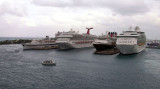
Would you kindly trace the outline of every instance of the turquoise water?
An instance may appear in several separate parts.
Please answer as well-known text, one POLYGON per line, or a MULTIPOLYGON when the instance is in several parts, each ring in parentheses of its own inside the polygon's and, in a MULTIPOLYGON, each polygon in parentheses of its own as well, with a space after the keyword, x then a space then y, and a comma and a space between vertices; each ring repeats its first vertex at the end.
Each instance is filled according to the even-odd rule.
POLYGON ((96 55, 92 53, 96 50, 93 48, 82 49, 64 50, 66 51, 53 49, 54 50, 31 50, 23 51, 21 45, 1 45, 0 48, 0 89, 160 89, 160 50, 156 49, 147 49, 139 54, 129 55, 123 55, 119 54, 111 55, 96 55), (45 60, 53 60, 58 64, 55 66, 44 66, 40 64, 45 60), (18 48, 19 52, 15 52, 18 48))

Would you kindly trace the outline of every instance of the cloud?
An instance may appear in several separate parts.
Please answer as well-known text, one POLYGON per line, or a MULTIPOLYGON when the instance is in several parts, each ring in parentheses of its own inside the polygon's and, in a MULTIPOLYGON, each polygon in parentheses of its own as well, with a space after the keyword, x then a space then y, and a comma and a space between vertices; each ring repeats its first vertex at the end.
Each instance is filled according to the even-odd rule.
POLYGON ((26 15, 25 9, 24 5, 23 7, 19 6, 15 3, 13 2, 9 2, 5 1, 1 3, 0 6, 0 16, 2 16, 6 14, 9 14, 17 16, 22 16, 26 15))
POLYGON ((106 30, 111 31, 115 31, 119 33, 120 33, 124 30, 128 30, 128 28, 131 24, 134 28, 134 26, 139 25, 142 30, 146 32, 147 36, 147 38, 154 38, 159 37, 158 33, 160 32, 158 28, 160 28, 160 15, 157 3, 158 1, 156 2, 152 0, 148 0, 144 2, 143 0, 88 0, 13 0, 0 0, 0 31, 1 31, 0 35, 3 36, 27 36, 31 37, 40 36, 44 37, 45 35, 54 36, 54 33, 58 31, 67 31, 71 29, 72 28, 77 31, 81 33, 85 33, 86 31, 85 27, 91 27, 95 28, 91 31, 92 34, 99 35, 106 32, 106 30), (150 35, 154 33, 154 36, 150 35))
POLYGON ((80 8, 85 10, 85 8, 104 8, 111 9, 113 12, 118 13, 124 15, 130 15, 139 14, 143 14, 149 11, 149 9, 146 4, 145 4, 143 0, 98 0, 100 1, 96 0, 65 0, 67 1, 61 0, 33 0, 32 4, 33 3, 37 5, 46 6, 54 7, 65 8, 65 7, 72 8, 80 8))
POLYGON ((64 1, 66 0, 62 1, 64 0, 33 0, 32 2, 35 4, 43 6, 47 6, 60 7, 67 7, 74 4, 71 3, 73 2, 69 0, 64 1))
POLYGON ((147 6, 144 2, 143 0, 120 0, 113 2, 109 2, 108 7, 114 11, 114 12, 119 13, 123 15, 130 15, 139 14, 143 14, 149 12, 149 8, 147 6))

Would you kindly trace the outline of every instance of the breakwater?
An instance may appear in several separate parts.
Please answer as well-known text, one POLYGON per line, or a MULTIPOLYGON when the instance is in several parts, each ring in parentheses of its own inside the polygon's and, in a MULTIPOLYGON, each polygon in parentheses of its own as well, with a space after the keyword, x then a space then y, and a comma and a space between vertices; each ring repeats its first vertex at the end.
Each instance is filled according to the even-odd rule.
POLYGON ((0 45, 11 44, 20 44, 25 43, 29 43, 33 40, 28 40, 21 39, 17 40, 8 40, 0 41, 0 45))

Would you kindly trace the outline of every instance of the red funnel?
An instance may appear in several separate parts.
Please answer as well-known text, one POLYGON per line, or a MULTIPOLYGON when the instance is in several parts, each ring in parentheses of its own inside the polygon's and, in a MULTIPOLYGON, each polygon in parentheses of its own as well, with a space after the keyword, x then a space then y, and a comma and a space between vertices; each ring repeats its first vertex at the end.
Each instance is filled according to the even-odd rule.
POLYGON ((94 29, 92 28, 86 28, 87 30, 87 34, 90 35, 90 29, 94 29))

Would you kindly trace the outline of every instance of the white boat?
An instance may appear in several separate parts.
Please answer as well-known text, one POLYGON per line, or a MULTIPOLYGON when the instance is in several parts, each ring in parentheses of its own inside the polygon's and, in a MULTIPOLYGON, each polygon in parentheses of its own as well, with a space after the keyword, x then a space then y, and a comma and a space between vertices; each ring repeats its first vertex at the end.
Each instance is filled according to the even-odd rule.
POLYGON ((141 32, 138 26, 136 26, 135 29, 135 31, 130 31, 132 30, 127 31, 123 31, 123 33, 121 33, 121 34, 117 36, 117 40, 116 45, 119 50, 121 54, 129 54, 138 53, 142 51, 146 48, 146 37, 144 32, 141 32))
POLYGON ((47 35, 46 38, 42 40, 33 40, 31 41, 33 42, 29 43, 22 44, 24 50, 30 49, 41 50, 52 49, 57 47, 55 44, 55 40, 50 39, 47 35))
POLYGON ((51 61, 53 60, 46 60, 41 64, 47 66, 52 66, 57 64, 54 62, 51 61))
POLYGON ((92 43, 95 41, 96 37, 95 35, 91 35, 90 33, 90 29, 94 29, 92 28, 86 28, 88 29, 87 34, 78 34, 80 33, 73 31, 71 28, 71 30, 67 32, 62 32, 58 37, 57 35, 57 39, 55 43, 57 44, 60 49, 67 49, 78 48, 93 47, 92 43))

